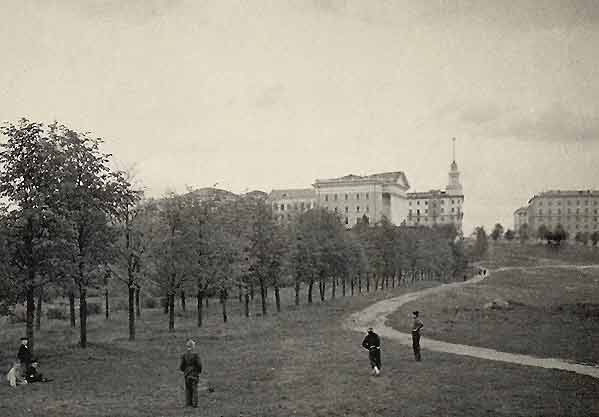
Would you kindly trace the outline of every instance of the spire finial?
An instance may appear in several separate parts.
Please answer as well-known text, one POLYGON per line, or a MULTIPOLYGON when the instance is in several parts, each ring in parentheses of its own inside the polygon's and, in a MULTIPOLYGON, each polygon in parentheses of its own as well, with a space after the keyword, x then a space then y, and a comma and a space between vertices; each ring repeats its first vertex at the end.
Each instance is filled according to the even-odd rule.
POLYGON ((455 162, 455 143, 456 139, 454 136, 452 139, 452 150, 453 162, 455 162))

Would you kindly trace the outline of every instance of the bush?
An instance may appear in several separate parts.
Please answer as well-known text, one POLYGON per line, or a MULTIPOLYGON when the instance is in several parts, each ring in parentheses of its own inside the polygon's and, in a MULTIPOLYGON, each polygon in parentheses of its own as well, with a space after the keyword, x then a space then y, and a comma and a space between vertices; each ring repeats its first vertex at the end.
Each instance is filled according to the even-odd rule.
POLYGON ((128 311, 129 306, 128 305, 128 300, 126 299, 118 298, 114 298, 111 302, 109 299, 109 308, 113 311, 128 311))
POLYGON ((91 315, 100 314, 102 310, 100 304, 94 303, 87 303, 87 307, 86 310, 88 315, 91 315))
POLYGON ((142 303, 143 307, 149 309, 157 308, 158 307, 158 303, 156 299, 153 297, 147 296, 149 297, 144 297, 142 303))
POLYGON ((67 313, 65 309, 64 308, 54 307, 49 307, 46 312, 46 315, 47 319, 64 320, 68 319, 67 318, 67 313))

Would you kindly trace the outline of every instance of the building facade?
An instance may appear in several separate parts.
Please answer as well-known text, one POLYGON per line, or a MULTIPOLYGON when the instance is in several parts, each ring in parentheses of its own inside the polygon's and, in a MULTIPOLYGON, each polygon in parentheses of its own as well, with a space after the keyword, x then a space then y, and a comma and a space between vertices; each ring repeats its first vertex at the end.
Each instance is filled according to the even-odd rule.
POLYGON ((300 214, 308 210, 316 207, 317 197, 315 190, 312 188, 306 188, 304 189, 286 189, 272 190, 267 199, 267 203, 271 205, 274 219, 281 224, 287 224, 300 214))
POLYGON ((513 230, 518 234, 520 229, 524 224, 528 224, 528 207, 521 207, 514 212, 514 228, 513 230))
POLYGON ((408 209, 406 225, 413 226, 430 226, 448 224, 454 224, 458 232, 462 232, 462 227, 464 212, 463 208, 464 198, 463 189, 460 180, 460 174, 457 164, 455 160, 451 163, 448 177, 448 184, 444 190, 432 190, 425 192, 418 192, 408 193, 408 209))
POLYGON ((313 185, 317 195, 317 205, 338 214, 342 221, 348 229, 355 226, 365 215, 369 223, 376 223, 385 217, 395 224, 400 224, 405 218, 407 214, 407 192, 409 184, 404 172, 394 172, 382 173, 366 176, 348 175, 340 178, 324 179, 317 179, 313 185))
POLYGON ((595 190, 554 190, 536 194, 529 200, 527 208, 527 222, 532 233, 535 233, 542 224, 553 231, 557 225, 561 225, 572 239, 578 233, 599 231, 599 191, 595 190))

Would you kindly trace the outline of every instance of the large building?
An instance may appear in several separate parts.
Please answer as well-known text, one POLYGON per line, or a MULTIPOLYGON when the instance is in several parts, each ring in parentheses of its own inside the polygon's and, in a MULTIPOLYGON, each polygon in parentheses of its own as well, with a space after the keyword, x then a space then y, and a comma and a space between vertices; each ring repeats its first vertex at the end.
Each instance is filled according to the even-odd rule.
POLYGON ((514 228, 513 230, 517 233, 518 233, 520 229, 524 224, 528 224, 528 207, 519 207, 514 213, 514 228))
POLYGON ((541 225, 545 225, 548 229, 552 230, 559 224, 567 231, 570 237, 574 237, 578 232, 590 232, 599 231, 599 191, 595 190, 554 190, 540 193, 535 195, 530 199, 526 208, 527 218, 527 222, 532 233, 536 232, 541 225))
POLYGON ((272 205, 274 218, 280 223, 286 223, 309 208, 322 207, 336 213, 347 228, 351 228, 366 216, 369 223, 373 224, 385 217, 396 225, 423 226, 430 226, 442 224, 454 224, 461 233, 464 213, 463 208, 464 196, 457 164, 455 160, 455 143, 454 145, 453 160, 450 166, 448 183, 444 190, 433 190, 426 192, 408 192, 410 185, 405 174, 399 171, 360 176, 351 174, 342 177, 326 179, 316 179, 311 189, 272 190, 267 201, 272 205))
POLYGON ((429 226, 447 224, 454 224, 459 232, 461 232, 464 213, 463 208, 464 196, 457 164, 454 159, 450 166, 448 186, 443 190, 432 190, 425 192, 418 192, 408 193, 408 212, 406 224, 410 226, 416 226, 420 225, 429 226))
POLYGON ((384 216, 395 224, 400 224, 405 218, 407 214, 407 191, 410 187, 404 172, 394 172, 382 173, 365 176, 349 175, 340 178, 324 179, 317 179, 313 185, 316 191, 318 205, 338 214, 346 227, 354 227, 365 215, 370 223, 377 223, 384 216))

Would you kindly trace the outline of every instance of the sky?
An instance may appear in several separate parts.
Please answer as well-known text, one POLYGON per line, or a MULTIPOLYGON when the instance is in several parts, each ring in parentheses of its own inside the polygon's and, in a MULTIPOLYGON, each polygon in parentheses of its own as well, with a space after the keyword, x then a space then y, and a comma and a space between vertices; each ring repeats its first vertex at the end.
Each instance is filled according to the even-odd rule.
POLYGON ((534 194, 549 189, 599 189, 599 1, 551 0, 440 0, 430 1, 386 0, 1 0, 3 23, 0 27, 0 121, 14 121, 22 117, 48 123, 56 120, 105 139, 103 150, 113 154, 118 167, 133 170, 149 195, 159 196, 168 190, 183 191, 188 187, 216 186, 236 192, 309 187, 315 179, 403 170, 414 192, 445 187, 452 157, 451 138, 456 137, 456 156, 464 189, 464 233, 481 224, 489 229, 497 222, 513 228, 513 212, 534 194))

